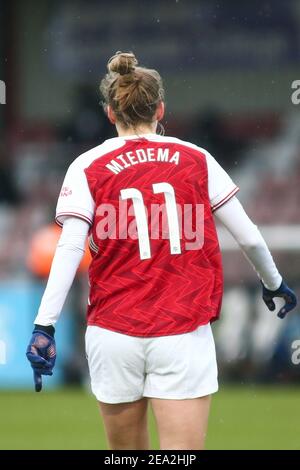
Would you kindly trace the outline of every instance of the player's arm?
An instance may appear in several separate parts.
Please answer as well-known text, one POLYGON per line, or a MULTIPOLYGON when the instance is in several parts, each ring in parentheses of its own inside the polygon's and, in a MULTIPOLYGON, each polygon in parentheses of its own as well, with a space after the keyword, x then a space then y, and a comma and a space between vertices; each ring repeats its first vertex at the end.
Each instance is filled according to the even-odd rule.
POLYGON ((239 245, 245 256, 256 271, 262 283, 263 289, 263 299, 270 311, 275 310, 274 297, 281 297, 285 299, 285 304, 280 310, 278 314, 279 318, 284 318, 286 314, 296 306, 297 300, 294 293, 283 281, 265 241, 262 236, 258 228, 251 220, 248 216, 237 198, 233 197, 227 202, 215 211, 216 218, 227 228, 239 245))
POLYGON ((68 217, 64 222, 61 235, 59 240, 57 246, 53 260, 50 273, 45 291, 41 301, 37 316, 35 320, 35 325, 48 326, 54 326, 58 319, 73 281, 79 265, 84 254, 85 250, 86 241, 89 229, 89 224, 83 220, 73 217, 68 217))
POLYGON ((60 194, 56 210, 56 222, 63 227, 61 236, 57 246, 48 281, 35 322, 34 330, 26 354, 34 371, 34 378, 36 391, 40 391, 42 387, 41 375, 52 375, 52 371, 55 364, 56 354, 54 335, 54 326, 58 319, 84 253, 86 240, 90 226, 93 220, 94 208, 94 202, 90 192, 83 166, 84 160, 80 157, 70 165, 65 177, 60 194))
POLYGON ((64 222, 61 236, 58 243, 53 260, 50 273, 47 284, 34 325, 33 334, 27 349, 26 355, 32 366, 34 373, 35 391, 40 391, 42 387, 42 375, 52 375, 53 368, 55 364, 56 356, 56 349, 54 335, 55 331, 54 326, 59 317, 77 271, 79 265, 85 250, 85 244, 89 229, 89 225, 86 221, 73 217, 68 217, 64 222))
POLYGON ((221 223, 229 230, 238 243, 247 259, 253 266, 262 282, 262 290, 263 299, 267 306, 271 310, 275 310, 274 297, 283 297, 285 301, 285 305, 279 310, 278 317, 283 318, 291 310, 296 306, 297 302, 296 296, 293 292, 283 281, 281 276, 278 271, 270 252, 260 232, 257 227, 249 218, 235 195, 239 189, 235 184, 227 173, 209 153, 205 151, 208 174, 208 191, 212 210, 221 223))

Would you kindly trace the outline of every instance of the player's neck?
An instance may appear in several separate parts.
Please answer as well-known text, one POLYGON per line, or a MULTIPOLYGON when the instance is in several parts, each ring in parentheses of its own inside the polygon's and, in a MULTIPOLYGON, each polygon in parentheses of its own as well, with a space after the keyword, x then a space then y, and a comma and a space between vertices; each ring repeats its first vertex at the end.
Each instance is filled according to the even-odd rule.
POLYGON ((155 134, 156 132, 157 123, 153 123, 150 125, 140 126, 133 128, 132 127, 126 128, 121 127, 117 125, 116 126, 117 132, 119 137, 125 136, 138 135, 151 134, 155 134))

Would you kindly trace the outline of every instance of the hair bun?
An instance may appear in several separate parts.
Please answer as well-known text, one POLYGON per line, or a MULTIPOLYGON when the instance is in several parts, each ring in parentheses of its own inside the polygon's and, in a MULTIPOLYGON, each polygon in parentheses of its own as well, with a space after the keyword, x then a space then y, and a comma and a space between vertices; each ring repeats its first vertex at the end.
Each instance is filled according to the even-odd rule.
POLYGON ((134 71, 135 67, 138 63, 138 62, 135 56, 132 52, 125 53, 125 52, 118 51, 116 54, 109 59, 107 66, 109 72, 113 72, 118 73, 122 75, 128 74, 134 71))

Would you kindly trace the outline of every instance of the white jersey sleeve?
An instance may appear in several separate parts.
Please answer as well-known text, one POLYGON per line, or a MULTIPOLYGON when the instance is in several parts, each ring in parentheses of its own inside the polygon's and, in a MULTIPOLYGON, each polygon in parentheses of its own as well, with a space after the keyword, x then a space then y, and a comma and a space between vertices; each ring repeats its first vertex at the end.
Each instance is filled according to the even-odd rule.
POLYGON ((282 282, 282 278, 278 271, 271 254, 257 226, 253 223, 244 210, 237 198, 233 197, 228 203, 216 212, 217 219, 225 226, 235 239, 241 248, 245 256, 256 271, 266 288, 273 290, 277 290, 282 282))
POLYGON ((94 216, 94 210, 95 204, 89 188, 87 180, 82 163, 82 159, 76 159, 70 166, 66 174, 57 203, 56 212, 56 222, 61 226, 62 226, 66 217, 76 217, 84 220, 91 224, 92 224, 94 216))
POLYGON ((237 186, 226 172, 216 160, 207 152, 205 152, 206 156, 207 165, 208 171, 208 189, 211 207, 213 212, 219 208, 235 195, 239 190, 237 186))
POLYGON ((55 324, 59 317, 65 301, 74 279, 77 270, 85 250, 85 245, 89 229, 89 225, 85 222, 74 217, 66 217, 58 244, 55 253, 52 264, 50 273, 47 284, 40 306, 38 313, 34 323, 40 325, 46 326, 55 324))

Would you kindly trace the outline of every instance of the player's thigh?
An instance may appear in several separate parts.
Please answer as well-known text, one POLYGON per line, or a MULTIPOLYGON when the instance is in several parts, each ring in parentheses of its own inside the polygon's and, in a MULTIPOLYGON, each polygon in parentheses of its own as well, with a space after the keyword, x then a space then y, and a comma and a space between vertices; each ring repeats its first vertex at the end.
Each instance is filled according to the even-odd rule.
POLYGON ((100 411, 104 422, 106 433, 111 447, 119 448, 147 448, 148 444, 147 421, 147 414, 148 400, 145 398, 134 402, 115 404, 111 404, 99 402, 100 411))
POLYGON ((154 338, 147 342, 146 353, 146 374, 145 385, 143 395, 149 398, 153 398, 171 400, 187 400, 202 397, 213 394, 218 390, 217 367, 215 345, 210 325, 204 325, 191 332, 184 334, 154 338))
POLYGON ((143 345, 140 339, 127 335, 121 334, 95 326, 88 326, 86 333, 86 350, 91 380, 91 387, 94 394, 99 402, 110 404, 117 404, 135 402, 143 397, 144 384, 145 378, 144 371, 145 365, 143 345))
POLYGON ((204 397, 182 400, 174 400, 152 398, 151 403, 158 429, 161 449, 173 449, 200 450, 204 449, 210 408, 211 396, 204 396, 204 397))

